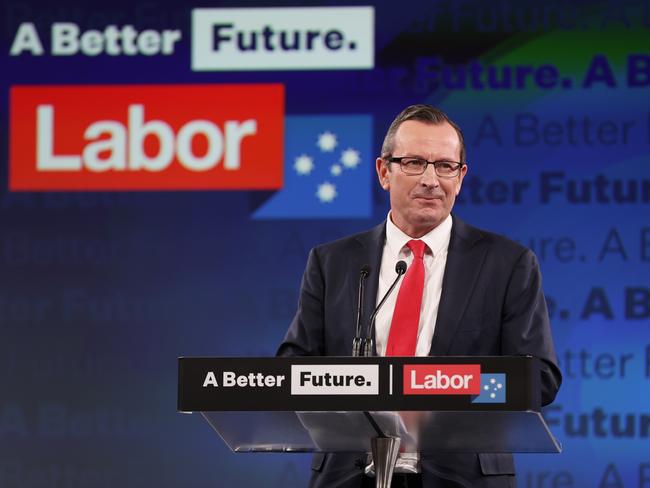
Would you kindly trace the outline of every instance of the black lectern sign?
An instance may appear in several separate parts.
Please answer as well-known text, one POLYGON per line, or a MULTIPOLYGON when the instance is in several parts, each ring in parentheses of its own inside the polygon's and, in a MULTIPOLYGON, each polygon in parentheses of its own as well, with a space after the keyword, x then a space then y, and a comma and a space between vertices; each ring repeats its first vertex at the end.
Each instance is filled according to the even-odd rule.
POLYGON ((507 411, 540 410, 538 361, 531 357, 298 357, 294 358, 179 358, 178 411, 331 411, 335 410, 358 411, 374 410, 507 411))

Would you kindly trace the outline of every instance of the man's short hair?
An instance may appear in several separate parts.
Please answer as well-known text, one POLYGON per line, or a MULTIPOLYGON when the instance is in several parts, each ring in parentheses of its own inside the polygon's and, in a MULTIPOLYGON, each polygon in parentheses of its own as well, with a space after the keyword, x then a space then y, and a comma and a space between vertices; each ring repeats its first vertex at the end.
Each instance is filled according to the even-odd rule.
POLYGON ((407 107, 398 114, 391 124, 387 132, 382 146, 381 155, 382 158, 390 157, 394 148, 394 137, 400 125, 407 120, 415 120, 436 125, 445 123, 449 123, 456 131, 459 139, 460 147, 460 162, 466 163, 466 152, 464 140, 462 132, 459 126, 454 122, 442 111, 430 105, 424 104, 415 104, 407 107))

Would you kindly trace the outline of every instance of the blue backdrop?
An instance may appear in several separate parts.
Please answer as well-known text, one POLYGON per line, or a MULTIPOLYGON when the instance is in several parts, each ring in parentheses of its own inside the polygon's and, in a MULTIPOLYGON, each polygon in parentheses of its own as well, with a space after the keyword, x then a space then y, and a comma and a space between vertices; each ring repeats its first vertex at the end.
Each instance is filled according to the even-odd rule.
MULTIPOLYGON (((427 102, 441 107, 464 129, 470 167, 455 212, 469 223, 510 236, 533 249, 540 260, 564 382, 556 402, 544 413, 564 449, 563 455, 517 455, 520 487, 650 487, 650 156, 650 4, 578 2, 378 2, 374 4, 374 68, 192 71, 192 8, 264 7, 266 2, 222 2, 122 1, 93 3, 65 0, 57 3, 30 1, 1 3, 0 154, 3 179, 0 196, 0 487, 109 487, 300 486, 309 477, 308 455, 232 455, 201 418, 176 413, 176 357, 273 355, 296 308, 298 287, 308 252, 313 245, 371 227, 386 217, 388 198, 376 183, 373 166, 385 131, 395 114, 410 103, 427 102), (220 84, 281 83, 285 89, 284 184, 280 190, 128 191, 9 191, 9 177, 28 160, 9 160, 11 134, 20 128, 10 120, 10 87, 29 85, 220 84), (181 34, 171 53, 53 55, 50 35, 53 23, 72 22, 82 31, 130 24, 137 30, 178 30, 181 34), (21 49, 16 40, 24 23, 31 23, 43 46, 21 49)), ((160 106, 174 107, 174 99, 163 99, 160 106)), ((333 0, 321 6, 354 5, 333 0)), ((301 6, 288 0, 272 6, 301 6)))

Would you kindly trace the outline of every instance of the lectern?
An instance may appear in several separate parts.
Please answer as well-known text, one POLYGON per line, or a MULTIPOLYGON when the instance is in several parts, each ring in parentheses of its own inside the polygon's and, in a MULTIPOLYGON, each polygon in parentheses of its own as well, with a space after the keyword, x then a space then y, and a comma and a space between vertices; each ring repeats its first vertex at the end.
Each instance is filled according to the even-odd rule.
POLYGON ((389 487, 398 451, 432 454, 439 452, 465 452, 506 453, 525 452, 560 453, 561 447, 550 431, 540 412, 540 377, 538 359, 528 356, 506 357, 306 357, 284 358, 179 358, 178 407, 179 412, 200 412, 233 452, 372 452, 377 487, 389 487))

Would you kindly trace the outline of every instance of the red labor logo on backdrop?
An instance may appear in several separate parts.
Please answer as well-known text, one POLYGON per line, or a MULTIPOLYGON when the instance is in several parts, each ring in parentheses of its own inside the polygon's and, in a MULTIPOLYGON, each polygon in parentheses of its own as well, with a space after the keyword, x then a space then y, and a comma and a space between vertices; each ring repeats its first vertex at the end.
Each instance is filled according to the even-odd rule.
POLYGON ((280 84, 241 84, 237 85, 122 85, 100 86, 13 86, 10 95, 10 190, 103 190, 280 189, 283 181, 284 89, 280 84))

